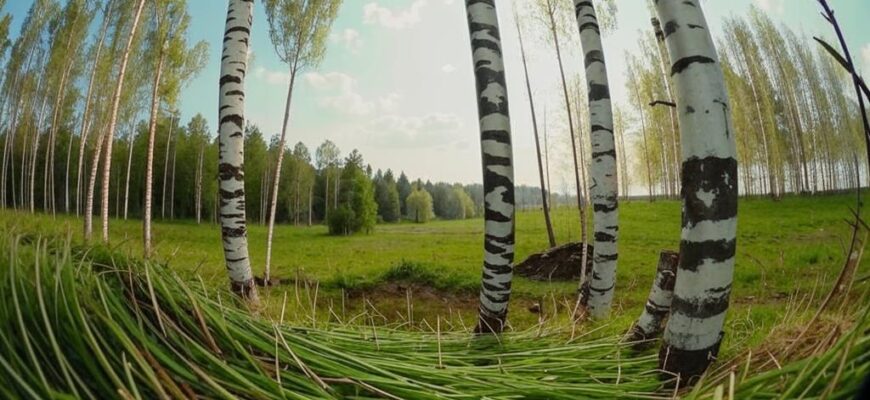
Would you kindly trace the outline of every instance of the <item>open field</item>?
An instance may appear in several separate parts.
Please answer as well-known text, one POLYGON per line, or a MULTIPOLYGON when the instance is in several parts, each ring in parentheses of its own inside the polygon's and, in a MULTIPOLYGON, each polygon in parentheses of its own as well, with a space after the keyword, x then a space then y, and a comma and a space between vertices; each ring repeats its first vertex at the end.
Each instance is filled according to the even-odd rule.
MULTIPOLYGON (((426 327, 439 315, 457 329, 474 324, 481 258, 482 219, 461 221, 438 221, 423 225, 409 224, 379 225, 373 234, 344 237, 328 237, 325 227, 276 227, 274 254, 276 276, 292 280, 289 284, 264 290, 266 314, 278 315, 287 292, 287 317, 302 322, 310 320, 349 319, 363 308, 373 307, 383 316, 380 322, 407 323, 409 313, 414 326, 426 327)), ((844 221, 855 198, 850 196, 791 197, 779 202, 764 200, 741 201, 737 262, 725 349, 736 348, 736 343, 755 344, 765 337, 791 298, 812 294, 817 297, 831 285, 843 262, 850 231, 844 221)), ((601 332, 612 333, 624 331, 639 314, 650 286, 659 250, 678 248, 679 228, 679 202, 670 201, 622 203, 621 210, 620 262, 614 315, 601 332)), ((222 287, 225 282, 218 226, 208 224, 198 225, 189 221, 168 221, 156 223, 157 260, 188 279, 198 274, 208 286, 222 287)), ((510 320, 516 330, 538 324, 539 318, 525 309, 530 305, 540 301, 548 319, 565 319, 574 300, 575 282, 545 283, 516 278, 510 320)), ((73 241, 80 242, 80 220, 67 216, 52 217, 4 211, 0 217, 5 228, 24 232, 74 236, 73 241)), ((543 221, 538 211, 524 211, 517 215, 517 261, 547 246, 543 221)), ((112 220, 112 247, 137 258, 141 254, 140 220, 112 220)), ((560 243, 579 237, 575 209, 563 208, 556 211, 554 219, 560 243)), ((250 242, 255 271, 260 273, 265 246, 265 227, 250 225, 250 242)), ((863 260, 858 274, 866 274, 867 260, 863 260)))

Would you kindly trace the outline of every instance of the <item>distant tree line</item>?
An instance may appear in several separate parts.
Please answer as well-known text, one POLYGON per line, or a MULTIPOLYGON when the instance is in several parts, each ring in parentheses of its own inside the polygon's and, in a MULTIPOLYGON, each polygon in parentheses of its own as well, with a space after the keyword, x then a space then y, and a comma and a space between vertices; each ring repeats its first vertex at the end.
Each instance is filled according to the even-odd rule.
MULTIPOLYGON (((859 174, 864 177, 867 165, 858 155, 863 145, 858 104, 851 94, 851 79, 820 46, 807 40, 784 25, 776 25, 764 12, 753 6, 747 16, 732 16, 725 19, 723 37, 719 38, 717 45, 729 94, 737 143, 741 194, 777 197, 787 193, 810 193, 842 190, 855 187, 859 174)), ((677 197, 680 189, 680 148, 679 127, 674 108, 672 83, 666 61, 667 53, 660 24, 654 20, 651 29, 641 38, 641 54, 625 54, 628 67, 626 84, 630 99, 630 111, 621 109, 616 113, 617 134, 633 136, 634 164, 621 163, 621 176, 632 175, 641 181, 648 196, 677 197), (637 173, 629 174, 628 167, 637 173)))

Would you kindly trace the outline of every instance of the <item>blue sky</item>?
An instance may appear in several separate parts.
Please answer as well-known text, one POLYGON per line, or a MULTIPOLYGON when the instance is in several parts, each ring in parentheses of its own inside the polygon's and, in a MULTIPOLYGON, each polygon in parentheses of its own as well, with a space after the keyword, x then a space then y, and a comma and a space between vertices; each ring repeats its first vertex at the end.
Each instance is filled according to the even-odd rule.
MULTIPOLYGON (((468 183, 481 181, 480 163, 474 85, 463 0, 345 0, 332 32, 326 57, 318 68, 304 72, 294 94, 288 142, 304 141, 312 150, 326 138, 335 142, 345 154, 356 147, 374 167, 406 171, 411 177, 468 183)), ((505 55, 514 134, 517 181, 522 184, 537 184, 534 146, 512 9, 518 8, 530 42, 541 36, 527 16, 529 0, 498 0, 505 55)), ((257 1, 252 43, 254 59, 249 72, 247 116, 269 135, 280 133, 288 75, 285 66, 279 61, 268 38, 268 29, 262 5, 257 1)), ((205 40, 211 44, 210 63, 184 91, 180 107, 184 119, 201 112, 215 130, 217 113, 217 81, 226 2, 221 0, 188 0, 191 17, 190 42, 205 40)), ((538 107, 547 107, 551 157, 554 190, 564 191, 570 181, 570 158, 554 53, 542 40, 528 44, 532 79, 538 107)), ((711 28, 718 38, 724 17, 746 14, 752 4, 768 11, 774 20, 806 35, 832 36, 830 29, 820 16, 816 0, 707 0, 702 2, 711 28)), ((637 33, 650 24, 646 6, 639 0, 619 0, 618 28, 606 36, 604 44, 615 103, 626 101, 623 54, 637 51, 637 33)), ((868 77, 870 74, 870 0, 831 0, 857 59, 868 77)), ((12 0, 5 6, 13 16, 13 37, 32 1, 12 0)), ((577 41, 568 44, 565 56, 569 76, 580 72, 577 41)))

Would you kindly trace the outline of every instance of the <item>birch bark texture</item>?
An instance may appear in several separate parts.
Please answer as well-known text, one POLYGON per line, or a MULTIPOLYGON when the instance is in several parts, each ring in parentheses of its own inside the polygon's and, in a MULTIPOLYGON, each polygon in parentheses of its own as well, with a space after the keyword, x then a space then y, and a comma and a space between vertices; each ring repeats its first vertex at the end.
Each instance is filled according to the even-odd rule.
POLYGON ((589 189, 594 213, 594 247, 592 276, 587 278, 589 291, 587 301, 587 308, 591 317, 599 319, 608 317, 612 304, 615 285, 618 254, 617 244, 618 236, 618 171, 613 130, 613 117, 605 59, 596 12, 592 0, 575 0, 574 4, 585 65, 589 111, 592 162, 590 168, 591 185, 589 189))
POLYGON ((145 4, 145 0, 141 0, 135 10, 125 50, 119 67, 118 76, 118 81, 114 92, 110 120, 106 134, 105 143, 101 199, 102 239, 104 243, 109 243, 109 214, 110 186, 113 140, 116 129, 122 94, 129 57, 132 50, 140 19, 145 4))
POLYGON ((664 333, 664 343, 660 353, 660 365, 663 370, 680 375, 680 382, 692 383, 716 359, 724 333, 723 329, 732 283, 736 245, 738 179, 737 171, 736 145, 723 73, 701 6, 697 0, 656 0, 655 6, 663 27, 672 65, 670 73, 674 83, 681 135, 682 165, 682 227, 679 264, 669 320, 664 333))
POLYGON ((466 0, 466 6, 477 92, 482 158, 485 213, 484 259, 479 311, 479 322, 475 332, 485 334, 502 332, 505 324, 511 290, 515 239, 515 204, 513 167, 508 99, 497 12, 494 0, 466 0))
POLYGON ((250 33, 253 17, 253 0, 229 0, 222 54, 221 67, 219 109, 219 140, 220 218, 224 254, 232 291, 243 298, 256 302, 258 298, 251 267, 248 250, 246 224, 244 170, 244 83, 247 67, 250 33))
POLYGON ((679 254, 671 251, 662 251, 657 267, 655 278, 643 311, 634 326, 624 339, 629 342, 641 342, 656 338, 662 333, 665 321, 670 311, 673 297, 673 292, 679 260, 679 254))

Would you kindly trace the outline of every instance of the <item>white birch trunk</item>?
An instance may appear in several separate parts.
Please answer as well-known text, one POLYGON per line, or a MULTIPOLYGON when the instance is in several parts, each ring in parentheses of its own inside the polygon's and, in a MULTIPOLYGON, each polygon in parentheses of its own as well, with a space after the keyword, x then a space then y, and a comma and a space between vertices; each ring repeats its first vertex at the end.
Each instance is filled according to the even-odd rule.
POLYGON ((617 244, 619 226, 618 217, 618 173, 615 144, 613 134, 613 119, 608 80, 605 61, 597 18, 592 1, 584 0, 574 0, 575 9, 586 71, 592 162, 589 168, 592 182, 589 187, 594 213, 594 247, 592 276, 588 279, 589 287, 587 306, 591 317, 601 319, 608 316, 611 308, 615 285, 618 253, 617 244))
POLYGON ((271 277, 271 258, 277 200, 283 160, 285 151, 284 150, 287 129, 289 120, 293 89, 296 73, 296 62, 292 67, 290 82, 287 94, 282 130, 278 146, 278 156, 275 169, 274 180, 272 183, 271 197, 268 216, 267 241, 267 246, 264 279, 264 284, 269 286, 271 277))
POLYGON ((657 0, 656 10, 663 25, 672 65, 670 73, 673 78, 681 128, 683 215, 679 265, 674 291, 671 315, 666 328, 660 357, 662 370, 681 375, 681 382, 690 383, 704 372, 710 363, 716 359, 721 342, 733 275, 736 242, 738 185, 735 134, 731 122, 730 108, 722 71, 711 35, 698 0, 657 0))
POLYGON ((114 135, 117 123, 124 81, 129 58, 133 45, 139 22, 146 0, 140 0, 134 14, 126 46, 119 69, 118 80, 113 97, 113 102, 110 120, 107 132, 104 158, 101 201, 102 233, 102 239, 104 243, 109 243, 109 207, 110 181, 112 158, 112 148, 114 135))
POLYGON ((477 91, 477 100, 479 117, 485 203, 485 236, 483 272, 480 296, 479 320, 476 333, 502 333, 506 321, 512 281, 515 237, 515 204, 511 134, 507 91, 501 42, 498 25, 498 17, 494 0, 466 0, 466 6, 477 91))
POLYGON ((219 130, 220 217, 224 254, 232 291, 254 303, 258 303, 258 298, 248 253, 245 205, 244 164, 244 80, 247 67, 250 33, 253 15, 253 1, 237 0, 229 0, 222 55, 220 85, 219 130))

